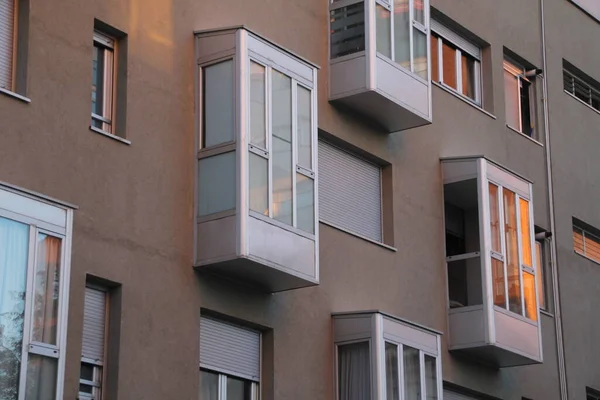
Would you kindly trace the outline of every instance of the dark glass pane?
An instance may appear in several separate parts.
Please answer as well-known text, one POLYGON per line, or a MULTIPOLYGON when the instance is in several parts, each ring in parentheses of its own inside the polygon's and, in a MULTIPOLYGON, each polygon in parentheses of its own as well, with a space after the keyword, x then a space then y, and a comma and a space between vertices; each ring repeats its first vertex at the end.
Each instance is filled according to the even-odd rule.
POLYGON ((534 127, 533 122, 531 117, 530 100, 530 90, 531 84, 525 80, 521 79, 520 97, 521 105, 521 116, 522 126, 521 128, 523 133, 531 137, 533 136, 534 127))

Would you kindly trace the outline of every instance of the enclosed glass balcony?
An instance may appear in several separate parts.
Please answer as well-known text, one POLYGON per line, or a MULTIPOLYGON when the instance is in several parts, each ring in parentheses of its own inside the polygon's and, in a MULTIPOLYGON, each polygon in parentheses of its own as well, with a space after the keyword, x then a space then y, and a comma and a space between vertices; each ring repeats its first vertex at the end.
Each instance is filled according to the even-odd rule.
POLYGON ((537 292, 536 267, 536 257, 533 219, 532 184, 523 178, 484 158, 443 159, 443 166, 447 269, 449 302, 449 350, 496 367, 505 367, 537 363, 543 361, 537 292))
POLYGON ((317 70, 314 65, 244 28, 231 28, 215 31, 196 33, 196 48, 199 77, 199 120, 198 181, 195 268, 227 276, 269 292, 281 291, 317 284, 319 279, 318 259, 317 180, 317 110, 316 106, 317 70))
POLYGON ((330 101, 346 106, 365 116, 388 132, 399 131, 431 123, 431 103, 429 5, 429 0, 333 0, 330 4, 330 101))

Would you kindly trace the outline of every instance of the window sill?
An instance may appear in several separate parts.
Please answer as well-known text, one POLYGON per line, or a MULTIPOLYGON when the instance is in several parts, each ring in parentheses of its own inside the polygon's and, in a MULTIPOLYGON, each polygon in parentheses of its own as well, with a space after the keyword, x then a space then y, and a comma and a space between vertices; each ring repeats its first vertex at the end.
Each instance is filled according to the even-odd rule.
POLYGON ((89 129, 93 132, 97 133, 110 138, 119 142, 129 145, 131 145, 131 141, 125 139, 97 128, 90 126, 89 129))
POLYGON ((27 103, 31 103, 31 99, 28 98, 12 91, 2 88, 0 88, 0 93, 14 98, 24 102, 27 103))
POLYGON ((495 120, 498 118, 478 105, 468 100, 453 90, 438 82, 432 80, 433 85, 441 89, 457 98, 479 111, 491 118, 495 120))
POLYGON ((507 124, 506 127, 510 130, 516 133, 530 141, 540 146, 540 147, 544 147, 544 144, 532 138, 516 129, 507 124))
POLYGON ((397 248, 394 247, 386 244, 366 237, 355 233, 351 231, 333 224, 331 224, 322 220, 318 221, 323 224, 353 236, 381 247, 394 252, 397 252, 397 248))
POLYGON ((596 264, 600 265, 600 262, 592 258, 578 252, 574 250, 574 253, 596 264))
POLYGON ((574 99, 588 108, 598 114, 600 114, 600 110, 598 110, 594 108, 580 99, 575 96, 571 93, 565 90, 563 90, 565 94, 566 94, 574 99))
POLYGON ((554 318, 554 314, 546 310, 540 309, 539 311, 541 315, 545 315, 549 317, 554 318))

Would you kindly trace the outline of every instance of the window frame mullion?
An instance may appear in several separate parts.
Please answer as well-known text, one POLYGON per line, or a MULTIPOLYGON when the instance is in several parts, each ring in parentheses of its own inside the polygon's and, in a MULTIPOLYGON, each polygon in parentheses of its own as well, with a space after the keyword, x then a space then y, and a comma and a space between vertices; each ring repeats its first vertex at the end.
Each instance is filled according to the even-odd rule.
POLYGON ((298 112, 297 107, 298 101, 297 97, 298 91, 298 83, 296 79, 291 76, 291 108, 292 106, 291 115, 292 120, 291 123, 291 147, 292 158, 291 162, 292 184, 292 205, 291 209, 292 213, 292 226, 297 228, 297 186, 296 171, 298 166, 297 159, 298 159, 297 152, 298 148, 297 143, 297 124, 298 112))
POLYGON ((267 116, 265 125, 266 127, 266 144, 269 151, 268 154, 267 168, 268 174, 268 202, 269 218, 273 218, 273 176, 272 167, 273 163, 272 140, 272 68, 270 65, 266 65, 265 75, 266 93, 265 91, 266 112, 267 116))
POLYGON ((525 317, 526 312, 525 308, 523 280, 523 257, 522 236, 521 215, 520 208, 520 204, 521 196, 515 192, 515 202, 516 224, 517 232, 516 230, 517 238, 518 259, 519 271, 519 284, 521 312, 521 315, 525 317))

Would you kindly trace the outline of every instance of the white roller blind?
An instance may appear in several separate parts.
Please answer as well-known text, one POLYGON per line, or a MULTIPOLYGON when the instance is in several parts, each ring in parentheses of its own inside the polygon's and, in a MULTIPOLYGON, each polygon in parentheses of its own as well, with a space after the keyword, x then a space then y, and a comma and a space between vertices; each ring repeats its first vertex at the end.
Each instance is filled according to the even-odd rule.
POLYGON ((205 317, 201 317, 200 328, 200 363, 201 367, 259 382, 260 372, 260 332, 205 317))
POLYGON ((470 396, 455 392, 451 390, 445 388, 443 392, 443 399, 446 400, 479 400, 478 398, 470 396))
POLYGON ((105 335, 106 323, 106 292, 92 288, 86 287, 85 293, 84 314, 83 336, 82 347, 82 357, 94 360, 101 364, 104 360, 105 335))
POLYGON ((14 36, 15 0, 0 0, 0 88, 12 90, 12 74, 13 56, 14 36))
POLYGON ((381 215, 381 168, 375 165, 325 142, 319 140, 319 216, 321 221, 352 232, 369 239, 382 242, 381 215))
POLYGON ((431 19, 431 29, 436 33, 449 41, 462 50, 468 53, 472 56, 481 61, 481 48, 475 44, 474 44, 454 31, 450 28, 435 19, 431 19))

